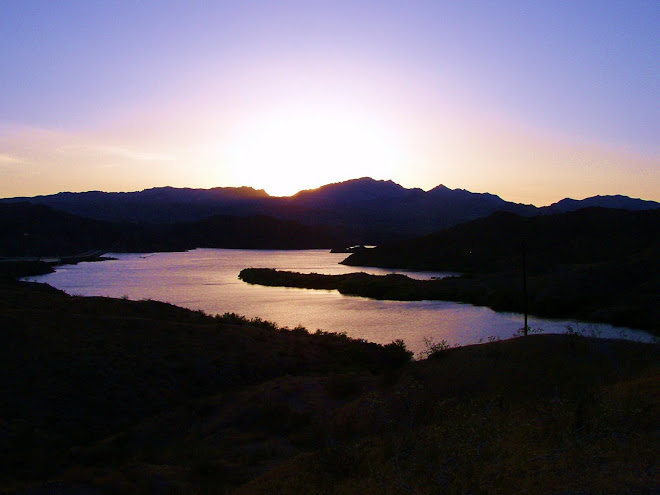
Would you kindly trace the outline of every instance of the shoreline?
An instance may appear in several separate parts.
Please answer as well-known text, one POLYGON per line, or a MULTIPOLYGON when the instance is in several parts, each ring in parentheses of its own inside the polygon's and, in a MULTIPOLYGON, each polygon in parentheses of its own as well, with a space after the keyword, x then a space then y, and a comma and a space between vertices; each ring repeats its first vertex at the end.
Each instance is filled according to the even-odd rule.
POLYGON ((99 262, 113 260, 117 258, 102 256, 106 253, 98 254, 93 253, 73 256, 59 257, 22 257, 0 258, 0 278, 19 279, 32 276, 44 275, 55 272, 55 267, 67 265, 74 265, 83 262, 99 262))
MULTIPOLYGON (((304 288, 314 290, 336 290, 341 294, 378 300, 413 301, 433 300, 465 303, 487 307, 497 312, 506 312, 523 313, 522 300, 519 287, 513 290, 505 273, 479 277, 465 275, 440 279, 418 280, 400 274, 380 275, 371 275, 360 272, 342 275, 305 274, 268 268, 245 268, 239 274, 239 279, 250 284, 278 287, 304 288), (492 289, 493 285, 499 286, 497 291, 492 289)), ((530 306, 529 314, 541 318, 574 319, 587 323, 603 323, 647 332, 653 335, 660 335, 660 329, 651 322, 647 325, 642 326, 626 320, 615 311, 600 308, 592 312, 581 310, 567 311, 552 305, 540 306, 530 306)))

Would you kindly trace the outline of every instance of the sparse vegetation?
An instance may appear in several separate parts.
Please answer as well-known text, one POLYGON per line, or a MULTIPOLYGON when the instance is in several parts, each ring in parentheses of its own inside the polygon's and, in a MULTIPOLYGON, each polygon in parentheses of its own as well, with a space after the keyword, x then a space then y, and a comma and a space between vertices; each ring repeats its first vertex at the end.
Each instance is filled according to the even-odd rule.
POLYGON ((425 359, 435 357, 444 351, 448 350, 455 346, 450 345, 447 340, 443 339, 439 341, 435 341, 433 338, 423 337, 424 344, 424 348, 419 354, 419 359, 425 359))
POLYGON ((660 488, 655 458, 658 450, 660 351, 657 345, 597 339, 581 335, 537 335, 455 349, 446 342, 428 342, 429 359, 415 361, 401 340, 382 346, 328 332, 279 328, 275 323, 230 314, 211 316, 158 302, 74 297, 40 284, 0 283, 0 323, 3 330, 0 417, 0 491, 21 494, 49 486, 62 492, 208 494, 213 493, 511 493, 522 490, 537 493, 650 493, 660 488))

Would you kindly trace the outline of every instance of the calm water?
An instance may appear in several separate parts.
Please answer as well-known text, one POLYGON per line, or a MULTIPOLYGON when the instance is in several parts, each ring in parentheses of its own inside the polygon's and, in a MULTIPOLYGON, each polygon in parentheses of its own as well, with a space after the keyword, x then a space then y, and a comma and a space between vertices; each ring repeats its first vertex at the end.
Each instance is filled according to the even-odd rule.
MULTIPOLYGON (((168 302, 192 309, 201 309, 210 314, 232 312, 249 317, 260 317, 283 326, 294 327, 300 324, 311 330, 337 331, 379 343, 387 343, 400 338, 416 353, 424 349, 424 337, 464 345, 495 337, 508 338, 523 326, 522 315, 495 312, 487 308, 457 303, 437 301, 404 302, 378 301, 342 295, 337 292, 249 285, 237 279, 240 270, 247 267, 265 267, 309 273, 339 274, 360 271, 376 274, 393 273, 393 270, 349 267, 337 264, 348 255, 330 253, 324 250, 272 251, 198 249, 191 252, 143 254, 109 254, 118 260, 58 267, 55 273, 29 279, 47 283, 74 295, 97 295, 128 298, 137 300, 147 298, 168 302)), ((607 337, 622 337, 650 341, 652 337, 644 332, 603 325, 593 326, 581 323, 580 327, 607 337)), ((531 328, 542 328, 545 333, 564 333, 569 322, 530 318, 531 328)), ((395 271, 417 278, 447 275, 435 272, 417 272, 395 271)))

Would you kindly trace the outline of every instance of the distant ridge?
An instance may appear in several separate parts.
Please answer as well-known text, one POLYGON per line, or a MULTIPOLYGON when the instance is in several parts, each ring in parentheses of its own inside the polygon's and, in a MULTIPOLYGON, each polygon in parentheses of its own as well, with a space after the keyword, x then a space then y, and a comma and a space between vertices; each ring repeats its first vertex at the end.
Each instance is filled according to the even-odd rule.
POLYGON ((208 189, 176 188, 167 186, 147 189, 134 192, 103 192, 99 191, 79 192, 63 192, 52 195, 13 198, 2 200, 0 202, 27 202, 44 205, 60 211, 93 219, 116 222, 127 221, 131 222, 168 223, 202 220, 218 214, 231 214, 248 215, 264 213, 253 204, 271 197, 263 190, 258 190, 248 187, 219 187, 208 189))
POLYGON ((658 251, 660 246, 660 210, 629 211, 620 209, 589 207, 570 212, 526 217, 506 212, 497 212, 487 217, 468 222, 418 238, 383 245, 351 254, 344 263, 348 265, 423 270, 485 273, 519 269, 520 261, 521 240, 526 239, 528 253, 527 265, 531 272, 553 269, 557 266, 596 263, 623 259, 631 253, 644 252, 652 248, 658 251))
POLYGON ((223 215, 216 215, 203 220, 162 224, 144 224, 98 220, 79 216, 55 210, 45 205, 37 205, 26 202, 0 203, 0 259, 67 256, 88 251, 127 252, 181 251, 200 247, 254 249, 327 249, 350 242, 341 231, 322 226, 311 226, 261 215, 242 217, 223 215))
POLYGON ((637 211, 596 207, 563 213, 526 217, 504 212, 495 213, 488 217, 468 222, 420 238, 390 243, 354 252, 341 263, 356 267, 373 266, 388 268, 453 272, 466 275, 447 282, 448 287, 442 298, 488 306, 496 310, 522 312, 527 308, 531 314, 626 326, 660 332, 660 209, 637 211), (525 253, 529 297, 524 304, 521 284, 523 241, 525 253))
POLYGON ((566 198, 547 207, 541 208, 543 210, 552 213, 559 213, 573 211, 587 207, 599 207, 621 209, 633 211, 638 211, 655 209, 660 208, 660 203, 621 195, 599 195, 579 200, 566 198))
POLYGON ((573 211, 592 206, 630 210, 646 210, 660 208, 660 203, 621 196, 596 196, 582 200, 565 199, 546 207, 509 202, 491 193, 475 193, 462 189, 453 189, 440 185, 426 192, 418 188, 406 188, 394 182, 364 177, 322 186, 316 189, 304 190, 290 197, 272 197, 264 191, 246 187, 219 187, 208 189, 161 187, 134 192, 113 193, 94 191, 77 193, 65 192, 52 195, 3 199, 0 203, 28 202, 48 206, 54 209, 83 217, 114 222, 136 222, 158 224, 185 222, 198 222, 217 215, 244 217, 258 215, 265 215, 281 220, 291 220, 307 225, 320 225, 352 233, 354 242, 376 244, 388 241, 425 235, 465 222, 486 217, 496 212, 510 212, 526 217, 573 211))

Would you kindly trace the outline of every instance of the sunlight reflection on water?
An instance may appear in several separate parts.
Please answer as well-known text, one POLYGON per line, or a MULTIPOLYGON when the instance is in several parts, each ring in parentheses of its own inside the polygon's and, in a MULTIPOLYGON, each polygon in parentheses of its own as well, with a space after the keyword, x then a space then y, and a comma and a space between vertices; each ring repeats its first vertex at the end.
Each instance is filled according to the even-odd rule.
MULTIPOLYGON (((148 298, 168 302, 192 309, 201 309, 210 314, 232 312, 249 317, 260 317, 283 326, 294 327, 300 324, 311 330, 344 331, 349 335, 380 343, 387 343, 400 338, 417 354, 424 349, 424 337, 461 345, 486 341, 490 338, 509 338, 523 325, 521 314, 496 313, 488 308, 443 301, 378 301, 342 295, 337 292, 250 285, 238 279, 239 270, 249 267, 262 267, 310 273, 338 274, 362 271, 375 274, 404 273, 416 278, 428 278, 448 275, 435 272, 411 272, 372 268, 349 267, 337 264, 348 255, 318 250, 296 251, 273 251, 197 249, 189 252, 142 254, 108 254, 118 260, 57 267, 57 272, 29 279, 47 283, 70 294, 127 297, 135 300, 148 298)), ((605 337, 621 337, 650 341, 653 337, 645 332, 600 324, 596 326, 581 324, 581 327, 605 337)), ((539 319, 531 317, 529 327, 542 328, 545 333, 564 333, 568 324, 575 322, 539 319)))

